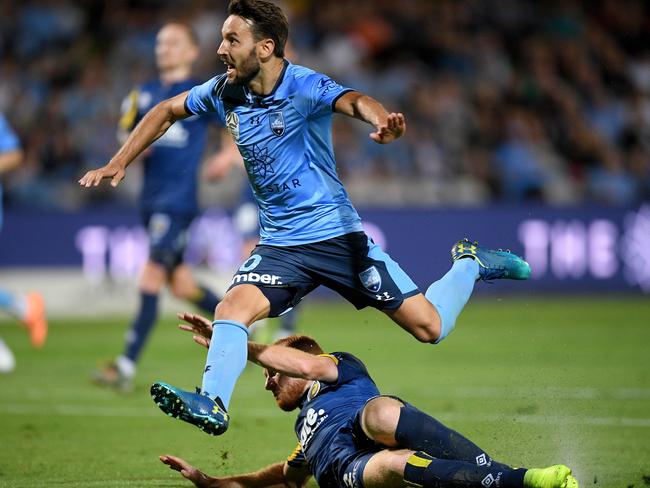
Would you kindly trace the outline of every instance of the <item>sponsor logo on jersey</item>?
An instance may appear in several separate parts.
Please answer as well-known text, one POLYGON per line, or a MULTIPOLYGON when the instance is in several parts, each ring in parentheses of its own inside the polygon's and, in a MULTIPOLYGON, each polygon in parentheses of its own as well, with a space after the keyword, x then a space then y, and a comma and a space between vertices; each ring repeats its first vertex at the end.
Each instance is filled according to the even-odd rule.
POLYGON ((274 111, 269 114, 269 119, 270 127, 273 133, 277 136, 282 136, 285 131, 285 124, 282 111, 274 111))
POLYGON ((272 164, 275 162, 275 158, 270 155, 268 147, 261 147, 255 144, 240 149, 247 171, 253 175, 258 175, 263 178, 266 178, 267 174, 276 174, 272 164))
POLYGON ((360 273, 359 272, 359 277, 364 287, 365 287, 370 291, 374 293, 378 291, 381 287, 382 281, 381 276, 379 272, 375 266, 371 266, 371 267, 360 273))
POLYGON ((300 443, 304 451, 313 437, 318 428, 328 416, 323 408, 317 411, 313 408, 309 408, 306 413, 300 433, 300 443))
POLYGON ((231 111, 226 114, 226 127, 228 131, 231 135, 236 143, 240 142, 239 141, 239 137, 240 133, 239 128, 239 119, 238 115, 234 112, 231 111))

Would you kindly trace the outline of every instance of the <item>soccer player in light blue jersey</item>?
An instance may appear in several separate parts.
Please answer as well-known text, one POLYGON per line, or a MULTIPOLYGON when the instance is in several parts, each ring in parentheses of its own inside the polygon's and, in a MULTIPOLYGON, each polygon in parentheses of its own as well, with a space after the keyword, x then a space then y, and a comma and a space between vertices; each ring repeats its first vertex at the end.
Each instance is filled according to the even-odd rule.
MULTIPOLYGON (((299 410, 294 426, 298 445, 285 461, 273 464, 252 473, 220 477, 209 477, 182 459, 172 456, 161 456, 160 460, 201 488, 258 488, 275 486, 304 487, 312 475, 320 488, 391 488, 405 486, 432 488, 578 488, 578 483, 567 466, 559 465, 538 469, 513 468, 497 461, 473 442, 401 398, 381 394, 362 361, 345 351, 326 354, 312 337, 293 335, 270 346, 248 342, 248 359, 264 368, 265 389, 272 393, 278 407, 284 411, 299 410)), ((180 318, 189 324, 181 327, 195 333, 195 341, 208 346, 212 330, 210 320, 191 314, 179 314, 180 318)))
POLYGON ((199 410, 188 407, 179 417, 216 436, 226 431, 229 422, 228 406, 236 381, 246 363, 248 327, 259 318, 279 316, 294 307, 305 296, 321 284, 333 289, 358 308, 372 306, 382 311, 421 342, 438 343, 451 332, 478 279, 527 279, 530 273, 529 265, 512 253, 485 249, 464 240, 454 246, 452 269, 422 293, 396 262, 363 233, 360 219, 337 175, 331 137, 331 120, 334 112, 363 120, 375 128, 369 137, 378 144, 391 143, 402 136, 406 129, 404 114, 387 111, 380 103, 369 96, 342 86, 322 73, 288 62, 283 55, 288 33, 288 21, 279 7, 266 0, 231 0, 222 30, 222 41, 217 52, 227 68, 225 73, 159 104, 148 112, 116 155, 103 167, 89 172, 78 181, 83 187, 97 186, 103 178, 110 178, 112 187, 118 185, 131 161, 175 122, 194 115, 215 114, 230 133, 243 158, 260 213, 260 242, 246 261, 241 265, 215 314, 214 339, 208 352, 201 394, 191 394, 162 383, 153 384, 152 393, 163 410, 168 412, 171 405, 185 402, 193 395, 199 410))
MULTIPOLYGON (((21 321, 27 328, 30 334, 32 345, 36 347, 42 347, 47 337, 48 325, 46 318, 43 297, 35 291, 25 294, 12 293, 0 288, 0 309, 21 321)), ((0 113, 0 177, 16 168, 22 163, 24 156, 19 140, 2 113, 0 113)), ((0 337, 0 373, 7 373, 13 371, 15 364, 15 359, 11 350, 0 337)), ((0 184, 0 231, 2 228, 2 188, 0 184)))
MULTIPOLYGON (((98 384, 124 391, 131 390, 139 359, 157 319, 159 295, 165 285, 169 285, 170 290, 176 297, 187 300, 208 313, 213 314, 219 299, 212 291, 196 282, 188 265, 183 261, 188 229, 198 212, 198 176, 206 143, 206 135, 209 125, 214 123, 214 117, 190 117, 176 124, 148 150, 143 159, 144 175, 141 197, 142 219, 149 236, 149 256, 141 275, 139 285, 140 296, 139 309, 131 324, 127 334, 123 353, 103 368, 92 372, 92 380, 98 384)), ((163 26, 157 34, 155 52, 159 77, 135 88, 125 100, 119 128, 119 136, 125 138, 148 110, 163 100, 187 91, 199 82, 191 76, 192 66, 199 54, 198 39, 188 24, 172 22, 163 26)))

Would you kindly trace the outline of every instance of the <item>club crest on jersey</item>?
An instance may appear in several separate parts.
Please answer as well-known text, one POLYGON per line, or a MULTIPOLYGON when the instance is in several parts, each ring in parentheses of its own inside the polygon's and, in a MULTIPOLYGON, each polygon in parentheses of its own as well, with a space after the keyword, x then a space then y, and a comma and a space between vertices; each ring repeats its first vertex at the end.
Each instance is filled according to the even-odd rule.
POLYGON ((307 399, 307 401, 311 401, 315 396, 317 396, 320 391, 321 387, 321 385, 319 381, 314 381, 308 392, 307 399))
POLYGON ((371 266, 371 267, 360 273, 359 272, 359 277, 364 287, 365 287, 373 293, 378 291, 381 287, 382 282, 380 273, 375 266, 371 266))
POLYGON ((236 113, 231 111, 226 114, 226 127, 229 132, 233 138, 235 142, 239 142, 239 133, 240 135, 239 126, 239 118, 236 113))
POLYGON ((285 131, 285 124, 282 111, 276 111, 269 114, 269 119, 270 127, 273 133, 277 136, 282 136, 285 131))

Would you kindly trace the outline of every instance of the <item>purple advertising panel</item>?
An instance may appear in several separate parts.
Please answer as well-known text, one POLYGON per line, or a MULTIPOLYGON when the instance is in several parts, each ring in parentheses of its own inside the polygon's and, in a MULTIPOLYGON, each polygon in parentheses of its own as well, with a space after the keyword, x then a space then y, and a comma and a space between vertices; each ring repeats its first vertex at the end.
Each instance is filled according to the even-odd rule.
MULTIPOLYGON (((650 292, 650 203, 632 209, 585 207, 570 208, 534 207, 492 207, 471 209, 445 208, 423 209, 360 209, 366 231, 387 250, 422 289, 446 272, 450 264, 449 250, 456 240, 466 237, 492 247, 508 248, 525 257, 532 267, 533 277, 527 284, 507 282, 477 288, 483 292, 512 290, 561 292, 622 291, 650 292)), ((0 240, 0 267, 81 267, 89 280, 100 280, 107 275, 122 279, 137 275, 147 257, 147 238, 136 211, 97 211, 74 213, 29 213, 7 212, 0 240)), ((216 271, 231 272, 239 265, 241 240, 229 214, 217 209, 208 209, 192 226, 187 255, 192 264, 205 264, 216 271)))

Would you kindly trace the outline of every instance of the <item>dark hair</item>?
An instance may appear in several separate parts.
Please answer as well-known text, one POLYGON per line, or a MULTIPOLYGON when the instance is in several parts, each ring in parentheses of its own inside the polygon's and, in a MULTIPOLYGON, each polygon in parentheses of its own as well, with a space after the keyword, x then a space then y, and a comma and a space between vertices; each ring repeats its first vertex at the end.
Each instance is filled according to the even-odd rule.
POLYGON ((297 349, 315 355, 323 354, 323 351, 319 344, 311 337, 304 335, 292 335, 274 342, 274 345, 278 345, 297 349))
POLYGON ((266 0, 231 0, 228 7, 228 14, 238 16, 248 20, 252 23, 251 30, 256 41, 269 38, 275 42, 274 55, 281 58, 284 57, 284 51, 288 36, 289 27, 287 18, 283 12, 278 6, 271 2, 266 0))

